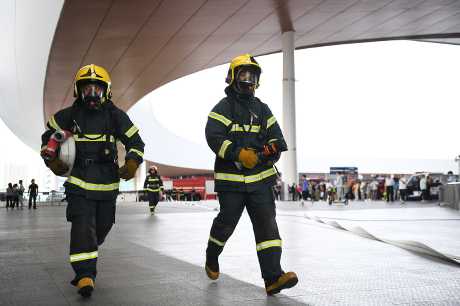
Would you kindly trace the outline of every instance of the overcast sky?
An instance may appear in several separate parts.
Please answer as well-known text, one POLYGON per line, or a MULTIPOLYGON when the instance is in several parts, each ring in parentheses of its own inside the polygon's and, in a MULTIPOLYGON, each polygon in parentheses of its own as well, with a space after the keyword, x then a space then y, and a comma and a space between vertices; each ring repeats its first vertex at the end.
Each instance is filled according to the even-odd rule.
MULTIPOLYGON (((460 145, 456 138, 460 106, 458 102, 460 62, 458 58, 459 46, 405 41, 394 41, 326 47, 296 51, 296 70, 297 144, 299 171, 328 171, 330 166, 358 166, 361 171, 380 172, 448 171, 458 169, 452 158, 460 153, 460 145)), ((224 95, 224 80, 229 65, 222 65, 174 81, 158 89, 145 97, 130 112, 135 113, 135 109, 145 103, 150 104, 156 119, 176 135, 205 147, 204 128, 209 111, 224 95)), ((269 105, 280 123, 282 118, 282 54, 256 57, 262 67, 261 84, 255 95, 269 105)), ((136 121, 151 120, 151 114, 134 115, 136 121)))
MULTIPOLYGON (((459 112, 459 80, 460 63, 458 56, 459 46, 401 41, 336 46, 296 51, 296 70, 297 146, 299 171, 328 171, 330 166, 358 166, 361 172, 401 172, 458 170, 453 158, 460 153, 460 145, 456 138, 459 112)), ((140 125, 154 116, 160 124, 182 139, 186 139, 210 152, 205 142, 204 127, 209 111, 224 96, 225 80, 228 64, 190 75, 165 85, 145 97, 130 110, 133 121, 140 125), (136 111, 148 103, 151 113, 136 111)), ((282 54, 256 57, 262 67, 261 84, 256 95, 269 105, 280 123, 282 118, 282 54)), ((36 166, 37 155, 18 140, 13 135, 4 125, 0 123, 0 135, 9 145, 0 152, 0 158, 5 162, 22 159, 36 166)), ((169 154, 169 150, 161 150, 163 144, 154 142, 146 144, 158 152, 159 159, 169 154)), ((204 158, 212 168, 212 153, 204 158)), ((146 135, 152 131, 141 131, 146 135)), ((161 140, 167 148, 166 140, 161 140)))

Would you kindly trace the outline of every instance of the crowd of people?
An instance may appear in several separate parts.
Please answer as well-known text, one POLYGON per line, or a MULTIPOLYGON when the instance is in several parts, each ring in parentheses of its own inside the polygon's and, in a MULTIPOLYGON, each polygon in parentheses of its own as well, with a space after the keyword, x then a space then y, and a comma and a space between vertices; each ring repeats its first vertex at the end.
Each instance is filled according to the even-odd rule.
MULTIPOLYGON (((17 184, 8 183, 8 187, 6 189, 6 209, 14 209, 15 207, 18 209, 23 209, 25 189, 23 185, 23 181, 19 180, 17 184)), ((28 188, 29 201, 28 205, 28 209, 37 209, 36 203, 38 192, 38 185, 36 184, 34 179, 32 179, 30 184, 28 188)))
MULTIPOLYGON (((387 176, 375 176, 369 179, 349 179, 345 174, 337 174, 334 179, 327 180, 311 179, 307 179, 306 175, 303 175, 299 184, 293 184, 288 186, 289 195, 287 200, 294 201, 300 200, 323 201, 327 201, 330 205, 335 201, 343 201, 346 205, 349 200, 368 201, 373 201, 382 200, 387 202, 391 202, 400 200, 403 204, 407 199, 409 194, 408 183, 409 178, 405 176, 385 175, 387 176)), ((439 180, 435 180, 429 175, 423 175, 419 176, 415 176, 411 186, 419 192, 421 201, 427 201, 432 199, 431 193, 431 189, 440 185, 439 180)), ((278 183, 274 189, 275 198, 280 199, 282 183, 278 183)))

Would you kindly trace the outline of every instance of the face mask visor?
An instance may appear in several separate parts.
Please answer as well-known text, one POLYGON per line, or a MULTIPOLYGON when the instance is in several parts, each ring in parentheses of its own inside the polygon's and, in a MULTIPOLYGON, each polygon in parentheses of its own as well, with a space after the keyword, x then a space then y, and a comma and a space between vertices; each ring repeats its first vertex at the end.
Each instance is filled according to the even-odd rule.
POLYGON ((236 81, 236 88, 239 93, 244 94, 248 94, 253 95, 257 86, 258 86, 259 79, 260 73, 258 68, 249 66, 247 67, 242 67, 237 71, 235 79, 236 81))
POLYGON ((81 98, 87 108, 92 109, 99 109, 102 103, 105 99, 105 86, 102 85, 97 83, 84 83, 80 88, 80 94, 81 98))

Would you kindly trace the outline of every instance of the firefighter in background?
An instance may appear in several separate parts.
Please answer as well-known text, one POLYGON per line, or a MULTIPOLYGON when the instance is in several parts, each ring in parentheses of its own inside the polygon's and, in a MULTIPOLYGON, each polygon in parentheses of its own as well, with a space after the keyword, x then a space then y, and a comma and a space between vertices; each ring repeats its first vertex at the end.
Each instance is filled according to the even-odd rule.
POLYGON ((147 194, 149 205, 151 215, 154 215, 156 206, 161 198, 161 193, 163 190, 163 183, 159 174, 158 173, 158 168, 155 166, 151 166, 147 176, 144 183, 144 190, 147 194))
POLYGON ((69 131, 73 134, 76 147, 76 153, 74 165, 64 185, 68 203, 66 215, 68 221, 72 223, 71 227, 70 248, 70 262, 75 273, 75 277, 70 283, 78 288, 78 293, 85 297, 91 296, 96 276, 96 265, 98 257, 98 246, 103 243, 115 220, 115 210, 120 178, 127 180, 133 178, 138 167, 143 161, 144 144, 138 132, 138 128, 134 126, 126 113, 114 105, 111 101, 111 83, 110 76, 104 68, 92 64, 80 68, 76 74, 74 81, 74 95, 76 99, 72 105, 59 111, 48 120, 47 129, 42 136, 42 156, 45 160, 46 165, 57 175, 63 176, 69 170, 67 165, 57 157, 53 157, 46 154, 50 139, 56 132, 69 131), (127 152, 124 166, 118 168, 116 143, 118 140, 122 142, 127 152))
POLYGON ((219 276, 219 268, 218 257, 235 228, 245 207, 250 217, 254 230, 257 254, 266 289, 268 295, 275 294, 284 289, 295 286, 299 280, 294 272, 284 272, 280 265, 282 242, 277 228, 275 204, 272 188, 276 183, 277 173, 274 163, 280 158, 281 152, 288 149, 279 126, 269 107, 254 96, 255 90, 259 85, 261 67, 250 54, 245 54, 232 59, 226 81, 229 85, 225 90, 226 96, 210 112, 206 127, 206 138, 209 146, 216 153, 215 166, 215 190, 218 194, 220 210, 212 225, 206 253, 205 269, 209 278, 215 281, 219 276))

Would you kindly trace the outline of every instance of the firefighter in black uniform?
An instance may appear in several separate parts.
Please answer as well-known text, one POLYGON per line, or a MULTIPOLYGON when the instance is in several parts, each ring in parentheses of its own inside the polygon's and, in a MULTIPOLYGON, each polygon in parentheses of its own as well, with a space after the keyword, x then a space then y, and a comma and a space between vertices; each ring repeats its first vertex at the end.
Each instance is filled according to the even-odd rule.
POLYGON ((158 175, 158 170, 156 166, 152 166, 149 170, 149 173, 146 178, 144 184, 144 190, 147 194, 149 205, 151 215, 154 215, 156 207, 159 201, 161 196, 161 192, 163 191, 163 183, 159 174, 158 175))
POLYGON ((68 170, 68 166, 57 158, 49 159, 44 154, 49 138, 57 131, 71 131, 76 145, 75 163, 64 185, 68 202, 67 211, 67 220, 72 223, 70 242, 70 262, 75 272, 75 277, 70 283, 78 287, 78 291, 82 296, 87 297, 91 295, 94 288, 94 283, 96 276, 96 264, 98 256, 98 246, 103 243, 115 220, 115 207, 120 178, 127 180, 133 178, 138 167, 143 161, 144 144, 138 132, 138 128, 134 126, 126 113, 115 106, 111 101, 111 83, 110 76, 104 68, 92 64, 80 68, 75 77, 74 84, 74 95, 76 99, 72 106, 62 109, 49 119, 46 132, 42 136, 42 155, 45 159, 46 165, 57 175, 64 175, 68 170), (116 142, 121 140, 127 152, 124 165, 119 169, 116 142))
POLYGON ((275 294, 296 284, 298 280, 294 272, 284 272, 280 267, 281 249, 281 242, 276 221, 275 203, 271 187, 276 183, 277 173, 274 163, 279 159, 282 151, 286 151, 287 147, 280 128, 268 106, 253 95, 258 86, 261 68, 254 58, 248 53, 232 59, 226 81, 230 85, 225 89, 226 97, 219 102, 209 114, 206 129, 206 136, 209 147, 216 153, 215 168, 215 190, 218 194, 220 210, 212 225, 206 253, 206 262, 205 269, 208 277, 214 280, 219 277, 218 257, 235 228, 245 207, 250 217, 254 230, 258 259, 268 295, 275 294))

